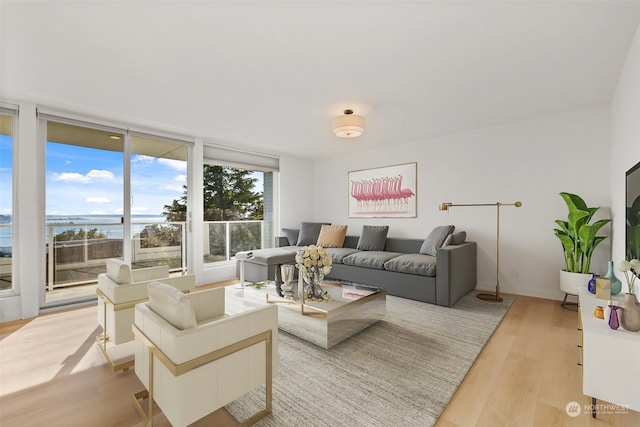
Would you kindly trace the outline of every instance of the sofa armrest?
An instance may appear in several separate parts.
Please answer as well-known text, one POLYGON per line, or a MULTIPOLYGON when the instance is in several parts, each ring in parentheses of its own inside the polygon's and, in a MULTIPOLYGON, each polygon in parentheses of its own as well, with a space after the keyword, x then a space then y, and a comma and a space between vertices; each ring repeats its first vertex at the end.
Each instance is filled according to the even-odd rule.
POLYGON ((282 247, 289 246, 289 242, 287 237, 285 236, 276 236, 275 239, 275 247, 282 247))
POLYGON ((436 304, 449 307, 453 305, 461 298, 476 287, 477 283, 477 244, 474 242, 467 242, 460 245, 442 247, 437 251, 436 284, 436 304))

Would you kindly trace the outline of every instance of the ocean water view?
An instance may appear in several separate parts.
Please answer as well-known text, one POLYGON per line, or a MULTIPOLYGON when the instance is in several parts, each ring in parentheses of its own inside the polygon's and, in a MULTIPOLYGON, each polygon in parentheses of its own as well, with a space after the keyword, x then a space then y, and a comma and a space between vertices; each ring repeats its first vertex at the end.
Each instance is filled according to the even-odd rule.
MULTIPOLYGON (((48 234, 51 226, 53 226, 53 233, 57 234, 72 229, 78 230, 83 229, 89 230, 94 228, 103 233, 109 238, 116 239, 121 239, 123 236, 123 228, 121 222, 122 215, 46 215, 46 221, 47 227, 45 228, 46 238, 48 241, 48 234)), ((11 216, 7 215, 2 215, 0 219, 0 250, 5 254, 10 254, 10 248, 12 244, 12 237, 11 216)), ((165 222, 165 217, 160 214, 156 215, 132 215, 132 234, 140 232, 146 225, 156 223, 161 223, 165 222)))

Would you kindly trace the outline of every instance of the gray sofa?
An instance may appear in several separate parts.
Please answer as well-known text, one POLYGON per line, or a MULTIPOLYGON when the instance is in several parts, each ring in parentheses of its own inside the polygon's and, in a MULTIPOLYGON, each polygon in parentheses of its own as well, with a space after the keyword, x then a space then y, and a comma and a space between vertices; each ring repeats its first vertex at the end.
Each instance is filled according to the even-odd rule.
MULTIPOLYGON (((331 280, 349 282, 385 288, 387 294, 449 307, 453 305, 462 297, 476 287, 477 271, 477 246, 475 242, 458 241, 434 248, 435 256, 420 253, 426 239, 397 238, 389 237, 384 240, 384 250, 357 250, 360 240, 359 236, 347 235, 341 247, 336 248, 324 247, 331 256, 333 261, 331 272, 324 278, 331 280)), ((244 261, 245 279, 251 282, 274 280, 279 283, 279 266, 285 264, 295 264, 295 252, 303 245, 292 244, 287 236, 276 237, 276 247, 254 251, 251 259, 244 261)), ((455 234, 464 236, 464 232, 455 234)), ((240 265, 238 261, 238 277, 240 265)))

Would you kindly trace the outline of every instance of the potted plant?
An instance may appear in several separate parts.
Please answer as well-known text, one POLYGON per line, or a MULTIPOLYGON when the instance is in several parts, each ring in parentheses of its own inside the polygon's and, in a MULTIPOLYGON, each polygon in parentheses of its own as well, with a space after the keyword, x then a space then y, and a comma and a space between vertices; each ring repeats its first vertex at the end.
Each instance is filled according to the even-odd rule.
POLYGON ((588 207, 582 197, 566 192, 560 193, 568 208, 568 215, 567 220, 555 220, 560 229, 554 229, 554 233, 560 240, 562 244, 565 262, 565 269, 560 271, 560 289, 567 294, 577 295, 579 285, 586 285, 591 276, 590 269, 591 260, 594 250, 607 236, 597 236, 598 231, 612 219, 603 219, 590 223, 594 215, 600 207, 588 207))

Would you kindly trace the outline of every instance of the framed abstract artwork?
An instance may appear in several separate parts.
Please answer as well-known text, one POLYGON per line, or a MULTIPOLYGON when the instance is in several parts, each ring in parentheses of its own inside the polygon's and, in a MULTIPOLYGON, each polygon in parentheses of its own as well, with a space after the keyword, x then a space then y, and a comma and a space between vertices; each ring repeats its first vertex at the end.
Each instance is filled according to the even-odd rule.
POLYGON ((349 197, 348 210, 349 217, 358 218, 387 217, 416 217, 417 195, 416 183, 417 179, 417 162, 348 172, 349 197))

